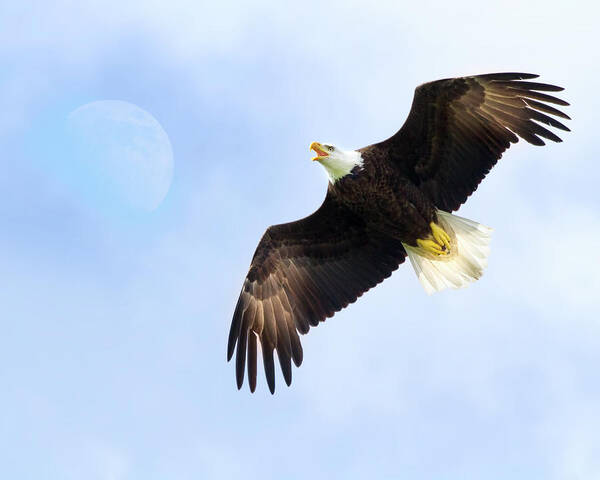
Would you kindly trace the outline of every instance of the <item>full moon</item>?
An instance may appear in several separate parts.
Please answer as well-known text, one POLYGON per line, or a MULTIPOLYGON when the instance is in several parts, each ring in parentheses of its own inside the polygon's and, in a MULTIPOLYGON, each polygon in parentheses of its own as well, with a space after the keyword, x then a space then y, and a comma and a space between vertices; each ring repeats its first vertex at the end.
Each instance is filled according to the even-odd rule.
POLYGON ((72 111, 67 118, 67 127, 78 166, 85 172, 80 178, 89 194, 93 195, 99 202, 130 207, 137 210, 150 211, 154 210, 162 203, 168 192, 173 178, 173 154, 168 135, 155 118, 148 112, 133 104, 124 101, 104 100, 85 104, 72 111))

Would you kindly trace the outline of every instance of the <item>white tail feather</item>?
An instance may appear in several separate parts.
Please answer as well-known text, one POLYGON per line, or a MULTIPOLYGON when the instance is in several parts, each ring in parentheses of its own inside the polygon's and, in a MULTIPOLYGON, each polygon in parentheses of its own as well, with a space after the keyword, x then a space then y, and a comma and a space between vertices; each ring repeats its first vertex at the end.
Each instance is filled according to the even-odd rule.
POLYGON ((429 255, 425 255, 421 249, 404 244, 407 254, 424 289, 429 294, 448 288, 461 288, 480 278, 487 263, 492 229, 471 220, 442 211, 437 209, 438 222, 451 238, 451 247, 449 256, 435 258, 429 255))

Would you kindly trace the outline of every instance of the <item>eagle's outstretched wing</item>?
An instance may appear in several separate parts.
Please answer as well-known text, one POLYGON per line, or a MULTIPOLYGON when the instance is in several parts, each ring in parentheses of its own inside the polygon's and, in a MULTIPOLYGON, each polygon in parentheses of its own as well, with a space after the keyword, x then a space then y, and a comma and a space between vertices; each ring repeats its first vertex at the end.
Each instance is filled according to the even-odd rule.
POLYGON ((567 102, 542 92, 554 92, 564 90, 554 85, 525 81, 538 75, 523 73, 496 73, 440 80, 424 84, 416 88, 411 110, 403 127, 393 137, 362 150, 372 149, 386 156, 429 196, 438 208, 448 211, 456 210, 464 202, 494 165, 511 143, 516 143, 519 137, 535 145, 544 145, 542 138, 560 142, 560 138, 539 123, 568 131, 567 127, 549 115, 565 118, 569 117, 549 104, 567 106, 567 102))
POLYGON ((335 195, 328 191, 325 201, 315 213, 299 221, 269 227, 258 245, 236 306, 229 335, 227 358, 231 360, 237 343, 236 364, 237 386, 241 389, 247 359, 250 391, 255 391, 257 370, 257 350, 261 346, 266 378, 271 392, 274 393, 275 381, 273 351, 276 350, 285 381, 289 386, 292 377, 291 360, 298 366, 302 363, 302 350, 298 333, 307 333, 309 329, 354 301, 363 293, 385 279, 404 261, 406 253, 400 241, 369 229, 361 220, 336 201, 335 195))

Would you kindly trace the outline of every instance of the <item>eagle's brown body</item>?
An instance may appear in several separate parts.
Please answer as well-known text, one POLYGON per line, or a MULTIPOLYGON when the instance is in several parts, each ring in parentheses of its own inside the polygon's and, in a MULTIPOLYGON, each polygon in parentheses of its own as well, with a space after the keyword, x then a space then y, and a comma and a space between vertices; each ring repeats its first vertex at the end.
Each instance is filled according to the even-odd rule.
POLYGON ((508 147, 520 137, 535 145, 544 145, 541 137, 559 142, 560 138, 540 124, 565 130, 569 129, 548 114, 569 119, 566 115, 548 104, 569 105, 562 100, 541 92, 563 90, 552 85, 524 81, 537 75, 517 73, 501 73, 441 80, 417 87, 410 113, 403 127, 392 138, 359 150, 364 165, 329 186, 323 205, 313 214, 299 221, 269 227, 258 245, 235 310, 229 336, 228 360, 236 350, 236 374, 238 387, 242 386, 246 363, 251 392, 256 388, 258 347, 262 350, 266 377, 270 390, 275 391, 274 354, 275 349, 287 385, 291 382, 291 361, 300 366, 303 356, 299 336, 340 310, 387 277, 404 261, 407 254, 403 244, 414 246, 417 239, 425 238, 438 210, 452 212, 465 202, 508 147))
POLYGON ((387 162, 387 149, 375 146, 371 146, 362 152, 363 168, 352 174, 342 178, 328 187, 329 194, 333 196, 351 212, 363 219, 369 227, 386 233, 411 245, 416 245, 416 240, 427 236, 432 221, 436 221, 435 206, 403 173, 396 165, 387 162))

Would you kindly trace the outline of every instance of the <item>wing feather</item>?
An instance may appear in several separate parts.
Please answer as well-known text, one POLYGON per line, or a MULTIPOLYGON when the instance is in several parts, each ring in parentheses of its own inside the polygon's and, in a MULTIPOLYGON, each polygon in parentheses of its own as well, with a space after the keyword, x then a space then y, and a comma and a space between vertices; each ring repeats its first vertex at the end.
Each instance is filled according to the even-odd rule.
POLYGON ((277 334, 278 342, 277 341, 278 348, 278 352, 282 352, 286 354, 288 357, 291 356, 291 342, 283 308, 277 296, 272 297, 272 302, 274 309, 276 321, 277 334))
MULTIPOLYGON (((273 356, 274 346, 269 342, 265 338, 261 343, 265 375, 270 392, 274 394, 275 388, 275 375, 274 360, 273 356)), ((237 388, 242 388, 239 384, 237 388)), ((240 336, 240 342, 242 339, 240 336)))
POLYGON ((249 385, 251 392, 254 392, 256 388, 257 372, 257 336, 255 332, 251 331, 248 338, 248 379, 249 385))
POLYGON ((531 90, 542 91, 551 91, 555 92, 564 90, 563 87, 542 83, 523 81, 516 81, 512 80, 508 81, 494 79, 493 77, 489 79, 493 81, 495 86, 511 88, 511 89, 518 90, 526 94, 531 90))
POLYGON ((456 210, 464 202, 507 149, 521 138, 532 144, 540 146, 545 145, 544 139, 561 143, 561 138, 543 125, 565 131, 570 131, 567 127, 553 117, 569 119, 568 115, 548 104, 567 106, 568 102, 543 92, 562 92, 562 87, 528 80, 539 77, 534 74, 510 72, 446 79, 424 84, 416 89, 411 111, 403 127, 394 135, 385 141, 361 150, 384 155, 429 196, 438 208, 448 211, 456 210))
POLYGON ((551 114, 565 119, 570 120, 570 117, 561 111, 555 108, 537 101, 530 98, 524 100, 528 105, 534 108, 543 112, 551 114))
POLYGON ((230 330, 229 336, 227 357, 228 361, 232 358, 235 346, 235 341, 240 334, 241 326, 244 312, 247 304, 250 300, 250 296, 246 292, 242 291, 236 305, 235 311, 233 316, 234 320, 231 325, 230 330))
POLYGON ((285 382, 288 386, 291 385, 292 377, 291 355, 283 350, 280 347, 277 351, 277 354, 279 361, 280 366, 285 382))
POLYGON ((270 297, 262 300, 264 317, 264 335, 267 341, 273 345, 277 345, 277 331, 276 320, 272 305, 270 297))
POLYGON ((285 319, 289 334, 292 352, 292 358, 295 364, 298 368, 301 364, 303 359, 303 351, 299 336, 294 323, 291 312, 285 312, 285 319))
POLYGON ((238 389, 242 386, 244 378, 244 373, 246 357, 246 350, 247 344, 246 342, 248 331, 246 328, 241 328, 239 339, 237 343, 236 362, 236 378, 238 389))
POLYGON ((236 380, 239 389, 243 383, 246 359, 250 391, 255 391, 256 385, 257 344, 261 346, 265 375, 269 389, 273 394, 275 387, 274 351, 276 352, 284 380, 289 385, 292 380, 292 361, 297 366, 302 365, 303 351, 299 336, 353 302, 363 293, 386 278, 404 261, 406 254, 401 243, 375 231, 371 231, 364 222, 349 212, 330 191, 320 209, 312 215, 296 222, 269 227, 258 245, 236 306, 230 330, 227 352, 228 361, 236 351, 236 380))

